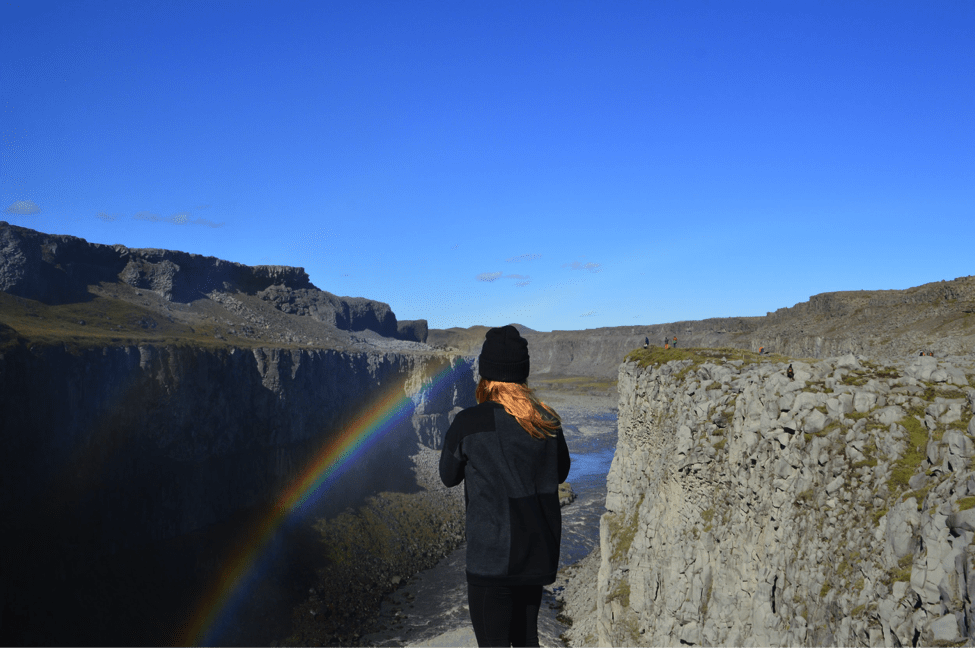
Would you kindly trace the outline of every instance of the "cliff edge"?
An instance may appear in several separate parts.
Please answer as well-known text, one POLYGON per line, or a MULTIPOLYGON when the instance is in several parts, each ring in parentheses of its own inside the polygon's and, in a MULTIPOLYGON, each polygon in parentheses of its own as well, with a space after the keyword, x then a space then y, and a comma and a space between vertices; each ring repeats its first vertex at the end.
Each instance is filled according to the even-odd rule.
POLYGON ((669 356, 660 349, 634 352, 619 368, 619 441, 608 480, 607 513, 602 517, 595 611, 570 605, 583 594, 567 594, 568 614, 576 621, 569 633, 572 645, 963 645, 975 636, 972 602, 975 591, 975 473, 972 465, 975 431, 975 363, 971 357, 868 358, 851 354, 814 362, 792 362, 794 380, 787 377, 787 360, 732 350, 677 350, 669 356))

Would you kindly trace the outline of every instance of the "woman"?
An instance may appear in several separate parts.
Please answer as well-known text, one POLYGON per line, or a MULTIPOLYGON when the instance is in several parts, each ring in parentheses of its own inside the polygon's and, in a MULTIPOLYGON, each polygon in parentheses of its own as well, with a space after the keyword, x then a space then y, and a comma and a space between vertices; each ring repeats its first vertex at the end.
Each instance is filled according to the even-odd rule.
POLYGON ((480 380, 476 392, 477 405, 459 412, 445 435, 439 466, 442 482, 449 487, 465 483, 468 594, 471 619, 479 646, 538 646, 537 623, 543 585, 554 583, 559 561, 561 526, 558 484, 564 482, 570 469, 570 458, 557 413, 539 400, 526 384, 530 366, 527 342, 512 325, 488 330, 479 359, 480 380))

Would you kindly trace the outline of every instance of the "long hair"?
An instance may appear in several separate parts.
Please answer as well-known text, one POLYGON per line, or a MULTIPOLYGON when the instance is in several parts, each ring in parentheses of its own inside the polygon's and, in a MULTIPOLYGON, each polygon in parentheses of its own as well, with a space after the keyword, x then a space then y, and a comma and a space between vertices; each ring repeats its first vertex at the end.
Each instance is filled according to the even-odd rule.
POLYGON ((555 436, 561 424, 558 414, 551 408, 536 397, 533 390, 525 383, 517 383, 494 381, 481 378, 476 389, 476 399, 479 404, 489 400, 501 404, 532 437, 539 439, 555 436), (540 410, 544 410, 549 416, 544 416, 540 410))

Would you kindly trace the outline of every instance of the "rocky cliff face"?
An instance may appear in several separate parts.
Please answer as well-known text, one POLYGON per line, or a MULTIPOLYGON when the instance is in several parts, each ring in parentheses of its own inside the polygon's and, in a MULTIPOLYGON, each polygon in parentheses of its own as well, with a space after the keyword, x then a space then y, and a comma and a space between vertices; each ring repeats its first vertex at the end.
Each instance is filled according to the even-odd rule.
POLYGON ((972 469, 975 366, 972 358, 875 360, 849 355, 809 364, 794 362, 795 380, 786 377, 786 366, 748 354, 736 361, 705 355, 643 368, 633 361, 619 369, 619 442, 608 480, 607 512, 601 520, 601 554, 595 612, 600 645, 962 645, 975 636, 972 602, 975 591, 975 473, 972 469))
POLYGON ((456 410, 473 404, 474 379, 469 366, 461 358, 432 353, 342 352, 331 350, 125 346, 69 351, 62 346, 21 343, 0 350, 0 428, 2 435, 0 509, 13 534, 4 534, 2 559, 5 637, 17 643, 161 642, 167 613, 147 604, 134 611, 117 598, 137 598, 160 589, 194 600, 202 573, 220 567, 221 558, 242 539, 238 537, 221 547, 200 540, 222 525, 247 530, 243 520, 262 515, 303 472, 327 442, 363 416, 375 395, 389 392, 409 398, 401 422, 388 431, 373 449, 357 457, 355 467, 323 494, 313 515, 331 516, 379 491, 417 490, 411 458, 423 443, 435 447, 456 410), (434 374, 447 370, 447 379, 426 390, 434 374), (92 579, 105 589, 104 597, 92 596, 92 579), (118 572, 135 561, 140 567, 122 578, 118 572), (144 636, 123 624, 143 626, 144 636))
MULTIPOLYGON (((426 321, 399 322, 387 304, 359 298, 341 298, 313 287, 302 268, 243 265, 181 252, 96 245, 73 237, 49 235, 0 223, 0 475, 0 512, 12 532, 0 537, 0 640, 15 644, 156 644, 171 641, 176 621, 185 617, 225 563, 329 443, 376 412, 375 398, 391 394, 404 404, 390 429, 356 456, 354 467, 338 478, 305 514, 312 517, 331 517, 381 491, 418 492, 413 459, 424 447, 436 449, 455 411, 474 404, 475 377, 469 360, 425 345, 426 321)), ((304 565, 305 574, 282 579, 297 583, 314 575, 313 565, 304 565)), ((290 553, 292 544, 274 536, 278 554, 290 553)), ((432 560, 435 542, 416 542, 432 560)), ((322 554, 312 533, 308 555, 322 554)), ((266 643, 253 635, 242 635, 244 643, 266 643)))
POLYGON ((76 237, 46 234, 0 221, 0 292, 49 304, 64 304, 88 300, 91 285, 118 284, 152 293, 163 300, 163 309, 171 310, 167 303, 188 304, 208 299, 241 316, 243 308, 246 321, 253 325, 264 319, 241 303, 240 296, 252 296, 282 313, 303 316, 334 329, 354 331, 370 330, 386 337, 425 342, 426 324, 424 320, 398 322, 388 304, 363 298, 340 297, 312 286, 305 269, 285 266, 251 266, 179 251, 93 244, 76 237))

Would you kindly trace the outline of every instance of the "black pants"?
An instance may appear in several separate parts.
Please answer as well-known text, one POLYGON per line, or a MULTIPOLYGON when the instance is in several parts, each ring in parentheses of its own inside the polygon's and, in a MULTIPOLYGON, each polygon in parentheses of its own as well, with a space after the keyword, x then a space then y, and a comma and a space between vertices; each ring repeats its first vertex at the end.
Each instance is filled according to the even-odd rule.
POLYGON ((512 587, 484 587, 468 583, 469 610, 478 646, 539 646, 537 623, 543 588, 539 585, 512 587))

